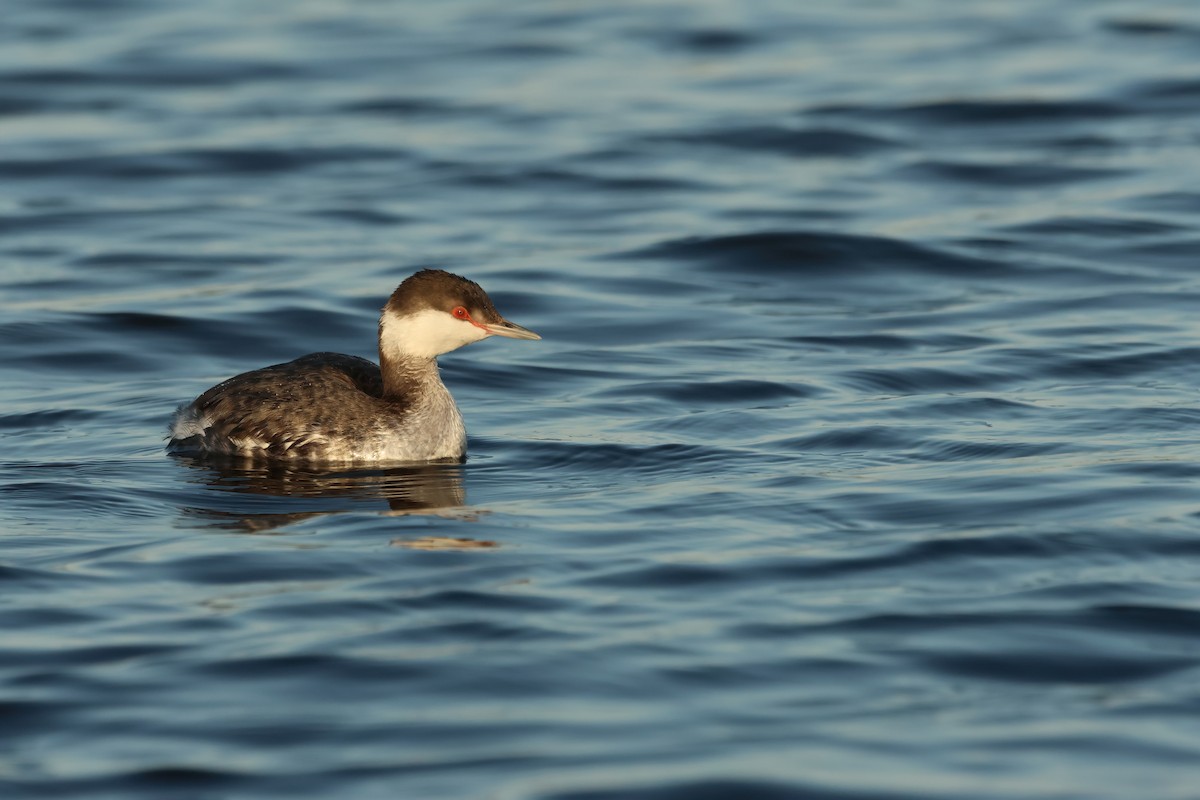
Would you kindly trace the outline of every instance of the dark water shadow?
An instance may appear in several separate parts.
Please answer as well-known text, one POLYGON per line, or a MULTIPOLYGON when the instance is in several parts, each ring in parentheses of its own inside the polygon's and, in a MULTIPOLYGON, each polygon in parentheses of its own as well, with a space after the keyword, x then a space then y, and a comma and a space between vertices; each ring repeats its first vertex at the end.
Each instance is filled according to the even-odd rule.
POLYGON ((264 463, 173 454, 172 459, 193 472, 187 480, 208 490, 190 496, 203 502, 180 506, 183 514, 215 526, 248 532, 267 532, 311 518, 354 511, 377 511, 389 516, 428 515, 468 518, 478 514, 466 507, 463 466, 459 464, 420 464, 370 468, 264 463))

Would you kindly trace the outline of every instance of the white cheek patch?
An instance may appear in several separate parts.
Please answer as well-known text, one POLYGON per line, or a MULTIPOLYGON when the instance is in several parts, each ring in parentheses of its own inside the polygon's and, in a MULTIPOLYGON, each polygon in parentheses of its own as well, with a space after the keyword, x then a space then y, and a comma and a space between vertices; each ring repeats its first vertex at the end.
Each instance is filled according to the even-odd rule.
POLYGON ((487 337, 489 333, 470 322, 456 319, 448 313, 427 308, 412 315, 401 316, 386 311, 381 320, 381 349, 390 355, 404 357, 434 358, 439 355, 487 337))

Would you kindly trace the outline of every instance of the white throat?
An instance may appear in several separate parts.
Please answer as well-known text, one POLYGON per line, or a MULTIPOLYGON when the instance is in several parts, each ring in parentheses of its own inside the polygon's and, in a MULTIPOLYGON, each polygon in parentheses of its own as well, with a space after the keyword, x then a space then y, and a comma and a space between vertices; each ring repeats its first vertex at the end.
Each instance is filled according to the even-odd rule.
POLYGON ((380 347, 382 353, 394 359, 417 358, 432 359, 442 354, 487 337, 490 333, 469 322, 456 319, 446 312, 426 309, 403 317, 387 310, 383 313, 380 323, 380 347))

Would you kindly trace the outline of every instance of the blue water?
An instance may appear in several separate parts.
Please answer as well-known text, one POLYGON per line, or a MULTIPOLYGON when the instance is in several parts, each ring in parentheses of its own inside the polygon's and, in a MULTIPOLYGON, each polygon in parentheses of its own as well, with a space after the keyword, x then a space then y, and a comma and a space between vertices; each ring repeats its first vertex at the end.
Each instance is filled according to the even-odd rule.
POLYGON ((795 2, 459 3, 9 0, 0 34, 0 790, 4 798, 488 798, 542 800, 773 798, 1194 798, 1200 794, 1200 11, 1190 2, 795 2), (166 456, 162 436, 173 409, 224 377, 321 349, 373 357, 377 309, 402 277, 430 265, 479 280, 506 316, 543 334, 544 342, 485 341, 441 359, 471 434, 467 464, 366 470, 232 469, 166 456))

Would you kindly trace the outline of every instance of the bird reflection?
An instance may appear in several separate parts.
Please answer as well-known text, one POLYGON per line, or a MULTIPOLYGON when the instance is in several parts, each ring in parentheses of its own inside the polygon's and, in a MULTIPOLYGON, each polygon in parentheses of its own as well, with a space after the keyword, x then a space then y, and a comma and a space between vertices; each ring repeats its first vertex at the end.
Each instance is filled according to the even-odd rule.
POLYGON ((462 518, 472 517, 476 514, 466 507, 462 465, 458 464, 424 464, 398 467, 355 469, 332 469, 309 466, 176 456, 178 461, 196 472, 193 481, 218 492, 203 494, 204 506, 190 506, 183 509, 186 515, 202 518, 217 526, 257 533, 272 532, 281 527, 318 516, 360 510, 380 510, 384 514, 397 516, 426 514, 462 518))

